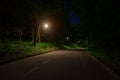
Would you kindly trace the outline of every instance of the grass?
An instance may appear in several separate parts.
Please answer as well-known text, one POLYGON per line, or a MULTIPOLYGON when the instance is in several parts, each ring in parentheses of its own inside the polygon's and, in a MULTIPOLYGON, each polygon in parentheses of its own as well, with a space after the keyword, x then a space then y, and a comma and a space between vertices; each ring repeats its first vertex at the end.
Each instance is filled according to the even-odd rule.
MULTIPOLYGON (((42 42, 43 43, 38 42, 36 46, 34 47, 31 42, 27 41, 23 41, 21 42, 14 40, 16 41, 0 41, 0 64, 2 64, 16 60, 21 59, 26 57, 35 55, 42 54, 49 51, 56 50, 59 48, 54 45, 50 43, 46 43, 42 42)), ((116 52, 108 52, 102 49, 96 49, 92 48, 91 50, 90 48, 91 54, 91 55, 95 56, 97 59, 101 60, 101 61, 112 69, 120 75, 120 52, 114 51, 116 52)), ((74 43, 69 45, 63 45, 59 47, 62 47, 64 49, 76 48, 80 48, 84 47, 76 43, 74 43)))
POLYGON ((76 48, 82 48, 82 46, 77 43, 72 43, 74 44, 63 45, 63 47, 67 49, 76 48))
POLYGON ((50 43, 45 43, 41 42, 43 43, 38 42, 35 47, 33 46, 31 42, 27 41, 20 42, 18 41, 4 41, 6 42, 0 41, 0 64, 7 63, 5 62, 9 62, 19 59, 24 58, 30 56, 41 54, 46 52, 58 49, 57 47, 50 43))
POLYGON ((64 48, 69 49, 72 47, 68 45, 63 45, 64 48))
POLYGON ((83 43, 79 43, 75 42, 71 44, 64 44, 63 47, 67 49, 76 48, 86 48, 87 49, 88 48, 87 44, 83 43))
POLYGON ((117 52, 118 51, 111 52, 113 51, 109 52, 102 49, 94 49, 92 50, 91 51, 91 55, 95 56, 97 59, 101 61, 112 69, 119 75, 120 75, 120 52, 119 51, 117 52))

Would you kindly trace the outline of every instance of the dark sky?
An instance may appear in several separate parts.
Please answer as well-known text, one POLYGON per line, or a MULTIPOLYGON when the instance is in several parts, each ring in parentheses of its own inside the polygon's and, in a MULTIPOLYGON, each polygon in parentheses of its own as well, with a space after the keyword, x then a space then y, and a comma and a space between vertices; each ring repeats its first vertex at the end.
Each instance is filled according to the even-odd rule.
POLYGON ((75 16, 75 12, 71 10, 69 12, 70 19, 70 23, 73 24, 80 24, 80 19, 76 14, 75 16))
POLYGON ((69 10, 70 22, 70 23, 74 25, 75 24, 80 24, 80 17, 78 17, 75 13, 70 7, 69 5, 68 7, 68 3, 67 0, 63 0, 65 1, 64 4, 65 2, 64 6, 66 10, 67 8, 69 10))

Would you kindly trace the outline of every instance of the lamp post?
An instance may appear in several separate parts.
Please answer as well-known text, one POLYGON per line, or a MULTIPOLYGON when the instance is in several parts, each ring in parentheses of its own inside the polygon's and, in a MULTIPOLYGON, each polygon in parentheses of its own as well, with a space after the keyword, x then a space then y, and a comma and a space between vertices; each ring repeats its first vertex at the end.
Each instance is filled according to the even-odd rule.
MULTIPOLYGON (((42 32, 41 34, 42 28, 40 25, 38 28, 38 39, 39 43, 41 40, 41 36, 42 32)), ((42 26, 46 29, 49 28, 49 24, 46 23, 42 26)))

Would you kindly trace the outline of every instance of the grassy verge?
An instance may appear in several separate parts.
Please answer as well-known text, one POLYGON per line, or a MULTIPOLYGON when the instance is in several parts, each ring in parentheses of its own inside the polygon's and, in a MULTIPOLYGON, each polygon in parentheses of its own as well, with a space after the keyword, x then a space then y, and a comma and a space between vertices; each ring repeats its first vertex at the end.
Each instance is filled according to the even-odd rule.
POLYGON ((25 41, 21 42, 17 41, 13 41, 1 42, 0 40, 0 64, 2 64, 16 60, 30 56, 41 54, 43 54, 43 53, 55 50, 59 49, 54 45, 50 43, 36 43, 38 44, 34 47, 31 43, 32 42, 25 41))
POLYGON ((72 43, 74 44, 63 45, 63 48, 67 49, 76 48, 84 48, 82 46, 77 43, 72 43))
POLYGON ((109 52, 101 49, 97 50, 99 49, 95 50, 91 50, 91 55, 95 56, 97 59, 101 61, 113 70, 119 75, 120 75, 120 52, 114 51, 116 52, 109 52))

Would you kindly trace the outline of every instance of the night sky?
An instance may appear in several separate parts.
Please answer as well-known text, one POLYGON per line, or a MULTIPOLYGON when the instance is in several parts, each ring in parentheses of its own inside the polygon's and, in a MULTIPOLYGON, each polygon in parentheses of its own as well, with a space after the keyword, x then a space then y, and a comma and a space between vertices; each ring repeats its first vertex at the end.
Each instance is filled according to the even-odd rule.
POLYGON ((73 24, 80 24, 80 18, 77 16, 76 16, 74 11, 70 10, 69 13, 70 19, 70 23, 73 24))
POLYGON ((68 9, 69 11, 70 23, 72 25, 80 24, 80 16, 79 18, 71 8, 70 10, 70 6, 68 6, 67 0, 65 0, 65 4, 64 5, 65 9, 68 9))

